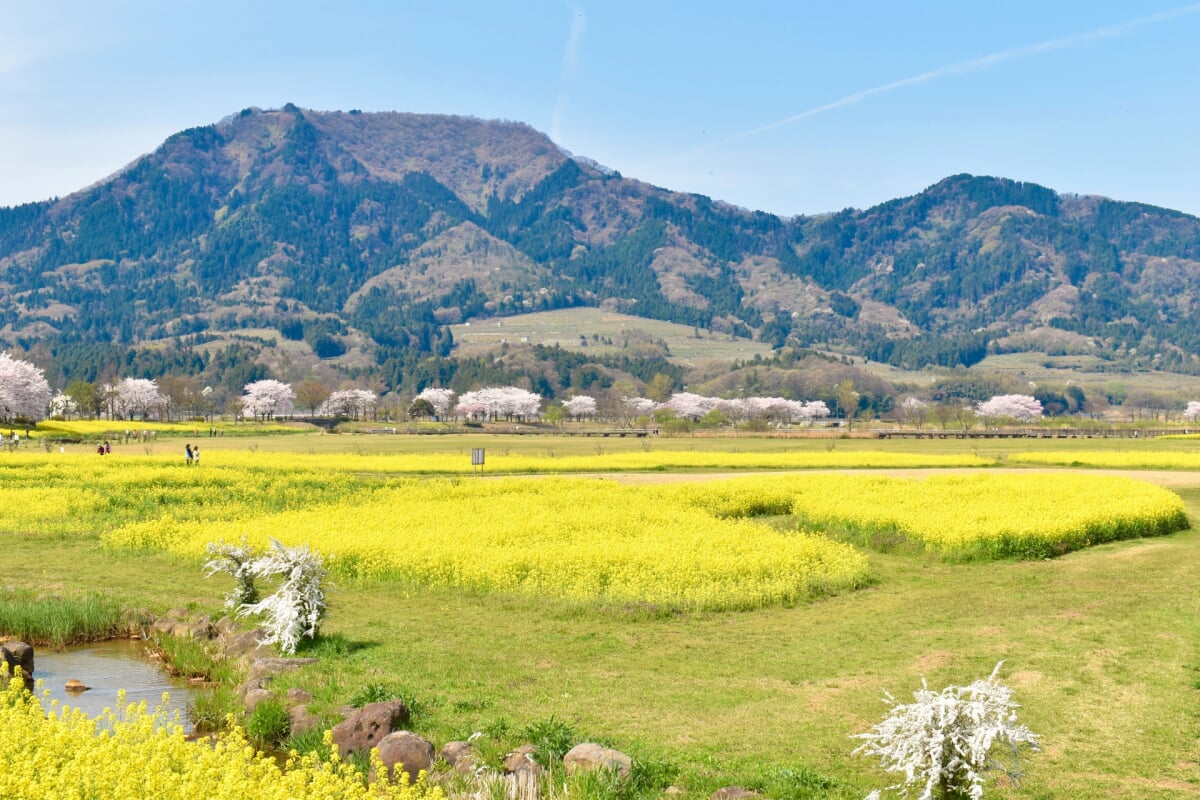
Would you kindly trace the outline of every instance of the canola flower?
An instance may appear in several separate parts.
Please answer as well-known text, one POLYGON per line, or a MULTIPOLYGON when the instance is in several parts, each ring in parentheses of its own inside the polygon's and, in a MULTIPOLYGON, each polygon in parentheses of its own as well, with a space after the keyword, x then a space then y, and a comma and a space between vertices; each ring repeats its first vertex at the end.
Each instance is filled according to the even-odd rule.
POLYGON ((305 544, 326 556, 335 575, 483 592, 520 593, 602 604, 650 604, 683 609, 732 609, 791 603, 860 586, 868 579, 866 558, 850 546, 804 529, 786 534, 753 518, 795 515, 810 529, 846 529, 852 542, 902 537, 941 553, 979 557, 1041 557, 1120 538, 1161 534, 1187 526, 1180 499, 1168 491, 1135 481, 1084 474, 941 475, 917 481, 858 474, 797 473, 634 487, 594 478, 430 478, 388 473, 408 456, 293 456, 225 450, 199 470, 160 457, 96 458, 36 453, 0 458, 0 534, 98 536, 105 547, 162 550, 201 560, 208 541, 248 539, 262 547, 273 537, 289 545, 305 544))
POLYGON ((53 798, 57 800, 126 800, 131 797, 167 800, 361 800, 389 798, 393 800, 445 800, 441 789, 420 779, 411 788, 403 778, 388 782, 385 769, 376 770, 383 780, 368 786, 357 772, 335 755, 329 762, 293 754, 285 766, 250 746, 241 730, 235 729, 212 742, 186 742, 181 726, 162 707, 148 713, 144 703, 107 711, 93 718, 25 691, 21 682, 0 676, 8 688, 0 692, 0 796, 12 798, 53 798))
MULTIPOLYGON (((977 467, 996 466, 996 461, 971 454, 921 454, 874 451, 840 451, 740 452, 654 450, 580 455, 546 455, 487 453, 487 474, 543 474, 674 471, 830 469, 950 467, 977 467)), ((433 453, 328 453, 306 454, 223 449, 206 452, 206 463, 230 467, 265 470, 306 470, 386 475, 470 475, 474 471, 468 450, 433 453)), ((173 453, 144 456, 121 456, 123 464, 168 464, 181 462, 181 454, 173 453)))
POLYGON ((249 435, 310 432, 314 429, 307 424, 292 424, 277 422, 250 422, 232 423, 221 421, 211 422, 173 422, 130 420, 96 420, 44 420, 37 423, 34 435, 54 437, 61 436, 73 437, 78 436, 94 437, 123 435, 124 431, 154 431, 160 434, 185 436, 206 435, 210 429, 216 429, 224 435, 249 435))
POLYGON ((793 512, 803 520, 825 527, 839 525, 864 536, 891 532, 921 542, 926 548, 936 551, 994 558, 1051 556, 1112 540, 1161 535, 1189 527, 1181 497, 1166 489, 1127 478, 1081 474, 1023 474, 938 475, 919 480, 871 476, 812 476, 818 480, 799 479, 793 512))
POLYGON ((543 480, 510 478, 484 482, 453 479, 408 480, 357 498, 353 503, 328 503, 277 513, 247 517, 205 530, 168 516, 131 524, 105 534, 108 546, 160 549, 200 558, 208 541, 218 536, 230 541, 244 535, 252 545, 262 546, 273 537, 289 544, 303 543, 327 556, 329 569, 340 574, 479 591, 530 594, 574 601, 622 604, 650 604, 689 609, 750 608, 804 600, 815 595, 855 588, 867 581, 867 559, 851 546, 806 533, 787 534, 751 520, 720 518, 699 505, 677 502, 662 487, 628 487, 605 481, 560 478, 543 480))
MULTIPOLYGON (((1200 469, 1200 452, 1154 450, 1150 451, 1084 451, 1028 452, 1010 454, 1007 460, 1011 463, 1020 464, 1118 469, 1193 470, 1200 469)), ((1186 438, 1181 436, 1159 438, 1186 438)))

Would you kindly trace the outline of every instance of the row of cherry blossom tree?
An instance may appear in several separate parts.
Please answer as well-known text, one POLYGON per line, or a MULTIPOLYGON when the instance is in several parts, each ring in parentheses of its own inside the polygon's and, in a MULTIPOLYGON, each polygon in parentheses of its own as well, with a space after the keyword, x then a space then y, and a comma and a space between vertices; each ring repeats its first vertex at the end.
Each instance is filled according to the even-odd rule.
MULTIPOLYGON (((713 412, 719 412, 733 422, 765 418, 783 423, 807 422, 829 416, 830 411, 823 401, 800 402, 777 397, 723 398, 709 397, 687 392, 674 393, 664 404, 645 397, 623 397, 621 402, 631 417, 646 417, 664 410, 676 417, 698 422, 713 412)), ((427 408, 427 413, 438 418, 499 419, 529 419, 539 416, 542 396, 514 387, 492 387, 464 393, 455 400, 456 394, 450 389, 430 387, 417 394, 413 408, 427 408)), ((587 419, 596 415, 598 408, 596 397, 576 395, 563 400, 561 405, 566 414, 575 419, 587 419)))
MULTIPOLYGON (((830 409, 822 400, 805 402, 776 397, 719 398, 679 391, 661 403, 646 397, 621 397, 621 405, 626 421, 658 415, 696 422, 716 418, 735 423, 762 421, 784 424, 810 423, 830 416, 830 409)), ((412 415, 445 419, 529 421, 542 416, 542 396, 515 386, 482 388, 459 395, 450 388, 428 387, 417 395, 409 410, 412 415)), ((0 415, 9 420, 20 417, 36 421, 48 415, 66 417, 97 409, 80 409, 76 399, 64 393, 53 394, 41 368, 0 351, 0 415)), ((166 418, 172 402, 153 379, 128 378, 98 386, 99 410, 111 419, 166 418)), ((297 393, 290 384, 268 378, 247 384, 234 407, 247 417, 262 420, 293 416, 296 412, 297 393)), ((1043 416, 1042 404, 1031 395, 1004 393, 972 406, 953 409, 968 419, 958 421, 1009 419, 1029 423, 1043 416)), ((330 392, 320 401, 320 395, 305 407, 321 416, 365 419, 374 417, 381 401, 373 390, 354 388, 330 392)), ((946 406, 933 406, 915 397, 906 397, 898 406, 901 417, 921 428, 933 415, 946 413, 946 406)), ((558 413, 580 421, 598 415, 597 399, 584 394, 563 399, 558 413)), ((1200 401, 1190 401, 1182 417, 1192 423, 1200 418, 1200 401)), ((196 391, 198 403, 203 407, 214 392, 210 386, 196 391)))

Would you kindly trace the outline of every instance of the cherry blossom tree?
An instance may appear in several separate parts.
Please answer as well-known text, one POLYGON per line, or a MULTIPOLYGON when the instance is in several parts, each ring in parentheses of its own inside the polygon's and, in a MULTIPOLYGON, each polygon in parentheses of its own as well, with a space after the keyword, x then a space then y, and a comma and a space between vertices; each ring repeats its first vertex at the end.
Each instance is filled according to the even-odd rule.
POLYGON ((977 417, 990 418, 1010 418, 1025 422, 1030 422, 1042 416, 1043 411, 1041 403, 1030 395, 1012 394, 994 396, 987 401, 980 403, 975 411, 977 417))
POLYGON ((901 412, 904 418, 918 429, 922 428, 926 422, 929 416, 929 407, 927 403, 915 397, 910 396, 904 399, 900 407, 901 412))
POLYGON ((708 397, 688 392, 673 393, 663 406, 671 411, 678 417, 697 421, 720 406, 722 401, 718 398, 708 397))
POLYGON ((104 386, 104 392, 109 402, 111 415, 120 418, 133 419, 139 417, 144 420, 160 415, 167 406, 169 400, 162 394, 155 380, 128 377, 115 384, 104 386))
POLYGON ((597 403, 595 398, 584 395, 574 396, 562 402, 562 406, 570 416, 576 419, 595 416, 597 409, 597 403))
POLYGON ((494 419, 523 420, 538 417, 542 397, 540 395, 515 387, 490 387, 465 393, 460 396, 456 412, 461 415, 494 419))
POLYGON ((295 393, 290 385, 273 379, 266 379, 245 384, 240 402, 243 413, 265 421, 276 416, 287 416, 294 412, 295 393))
POLYGON ((649 398, 639 396, 635 397, 623 396, 621 399, 621 403, 629 417, 642 417, 651 415, 658 405, 655 401, 649 398))
POLYGON ((378 402, 378 397, 373 391, 362 389, 350 389, 333 392, 319 408, 318 413, 325 416, 346 417, 356 419, 368 417, 376 406, 378 402))
POLYGON ((454 405, 455 392, 447 388, 427 387, 418 394, 415 399, 424 400, 430 404, 438 418, 445 417, 454 405))
POLYGON ((810 421, 829 417, 831 412, 827 404, 823 401, 817 400, 804 403, 804 415, 806 419, 810 421))
POLYGON ((46 415, 52 392, 42 370, 27 361, 12 358, 8 352, 0 352, 0 412, 6 420, 19 416, 34 420, 43 419, 46 415))
POLYGON ((1183 414, 1183 418, 1188 421, 1193 422, 1200 418, 1200 401, 1189 401, 1183 414))
POLYGON ((49 413, 51 417, 67 419, 73 415, 78 413, 79 408, 78 403, 69 395, 61 392, 54 395, 51 399, 48 406, 49 413))

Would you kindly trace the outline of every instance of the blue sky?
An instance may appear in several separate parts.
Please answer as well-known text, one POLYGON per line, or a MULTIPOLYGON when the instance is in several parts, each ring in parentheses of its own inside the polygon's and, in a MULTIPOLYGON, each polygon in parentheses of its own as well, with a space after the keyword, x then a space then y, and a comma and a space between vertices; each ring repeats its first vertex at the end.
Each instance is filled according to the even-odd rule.
POLYGON ((211 123, 248 106, 433 112, 519 120, 547 133, 564 147, 641 180, 783 215, 863 207, 917 192, 951 173, 970 172, 1039 182, 1059 191, 1107 195, 1200 213, 1200 3, 1012 0, 1004 3, 922 2, 602 2, 329 2, 118 0, 104 3, 0 0, 0 206, 70 193, 107 176, 182 128, 211 123))

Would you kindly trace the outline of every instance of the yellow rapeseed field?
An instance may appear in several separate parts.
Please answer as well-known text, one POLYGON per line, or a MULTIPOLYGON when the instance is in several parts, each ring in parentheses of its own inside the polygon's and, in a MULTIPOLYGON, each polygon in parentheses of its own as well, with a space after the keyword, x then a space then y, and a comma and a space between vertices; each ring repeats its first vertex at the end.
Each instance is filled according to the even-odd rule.
POLYGON ((497 480, 411 479, 345 500, 203 525, 168 515, 124 526, 104 535, 109 546, 155 548, 200 557, 208 541, 246 539, 261 547, 272 537, 289 544, 304 543, 329 557, 332 569, 344 574, 490 592, 524 593, 586 602, 643 603, 693 609, 746 608, 799 601, 818 594, 860 586, 867 578, 866 558, 851 546, 804 533, 784 533, 751 520, 720 518, 699 505, 675 501, 665 487, 632 487, 599 480, 506 478, 497 480))
POLYGON ((1029 474, 938 475, 919 480, 871 476, 812 476, 813 480, 797 477, 793 510, 800 519, 824 526, 843 525, 861 534, 893 533, 917 540, 931 550, 989 557, 1045 557, 1117 539, 1166 534, 1189 526, 1180 496, 1149 483, 1118 477, 1069 473, 1029 474))
MULTIPOLYGON (((543 477, 404 477, 436 456, 289 455, 220 450, 201 467, 187 468, 173 457, 97 457, 52 453, 5 454, 0 460, 0 534, 98 535, 108 548, 157 548, 200 560, 207 543, 219 540, 305 544, 327 556, 336 575, 476 591, 531 594, 587 603, 651 605, 685 609, 735 609, 794 602, 863 585, 868 578, 867 558, 852 546, 811 530, 844 531, 852 542, 871 544, 900 537, 945 554, 979 557, 1041 557, 1120 538, 1161 534, 1187 526, 1179 497, 1138 481, 1085 474, 964 474, 908 480, 860 474, 793 473, 728 480, 633 486, 592 478, 543 477), (801 520, 802 529, 786 533, 753 518, 789 515, 801 520)), ((639 457, 715 456, 724 454, 638 453, 639 457)), ((869 461, 879 454, 849 454, 869 461)))
POLYGON ((142 705, 125 707, 91 718, 78 710, 61 707, 24 690, 22 683, 0 676, 6 688, 0 692, 0 796, 11 798, 53 798, 57 800, 127 800, 132 797, 159 800, 355 800, 390 798, 394 800, 444 800, 441 790, 422 781, 411 787, 404 779, 367 785, 359 774, 338 758, 324 764, 312 756, 295 757, 285 766, 251 747, 237 728, 211 744, 186 742, 182 728, 161 710, 151 713, 142 705))
MULTIPOLYGON (((1029 452, 1015 453, 1008 456, 1008 461, 1017 464, 1100 468, 1109 469, 1137 469, 1192 470, 1200 469, 1200 452, 1176 452, 1160 450, 1156 451, 1083 451, 1029 452)), ((1179 437, 1161 437, 1166 438, 1183 438, 1179 437)))
POLYGON ((207 436, 210 430, 215 430, 221 435, 250 435, 307 432, 314 430, 312 426, 301 423, 263 422, 249 422, 233 423, 221 421, 211 423, 200 421, 174 422, 131 420, 43 420, 36 425, 34 436, 59 437, 112 437, 114 441, 123 436, 125 431, 135 434, 142 431, 152 431, 158 434, 185 436, 207 436))
MULTIPOLYGON (((488 451, 486 457, 485 474, 519 474, 616 472, 823 469, 951 467, 976 467, 995 466, 996 461, 971 454, 919 454, 876 451, 762 452, 736 452, 652 450, 582 455, 536 455, 488 451)), ((431 475, 436 474, 470 475, 474 471, 469 450, 436 453, 372 454, 341 453, 302 455, 272 452, 240 450, 205 456, 219 459, 221 464, 251 468, 291 469, 297 467, 358 473, 431 475)))

